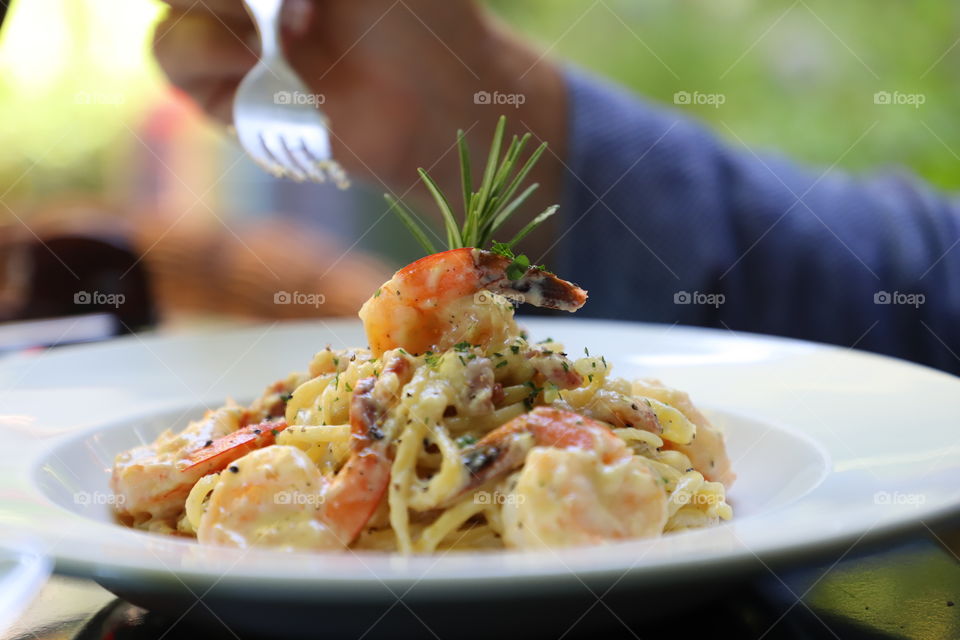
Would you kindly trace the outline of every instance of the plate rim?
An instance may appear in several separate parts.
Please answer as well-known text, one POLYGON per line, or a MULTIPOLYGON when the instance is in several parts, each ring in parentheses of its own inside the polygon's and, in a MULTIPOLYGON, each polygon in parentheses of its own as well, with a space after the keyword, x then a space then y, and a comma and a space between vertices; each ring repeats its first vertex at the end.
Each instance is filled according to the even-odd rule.
MULTIPOLYGON (((724 554, 691 554, 653 565, 641 564, 624 569, 600 568, 572 573, 579 581, 606 580, 612 578, 635 581, 651 574, 722 569, 754 559, 769 564, 780 564, 805 557, 820 555, 853 543, 896 539, 923 527, 927 523, 940 521, 960 512, 960 499, 951 504, 929 509, 913 518, 903 518, 872 527, 858 536, 856 531, 839 532, 802 543, 757 552, 746 547, 724 554)), ((724 340, 735 339, 760 340, 778 345, 787 344, 805 349, 826 350, 842 353, 852 351, 858 357, 877 358, 942 376, 957 384, 960 378, 934 368, 878 354, 848 349, 839 346, 780 337, 699 327, 673 326, 617 320, 550 318, 520 318, 535 325, 616 325, 630 330, 694 332, 703 335, 707 333, 724 340)), ((447 576, 422 576, 418 578, 382 576, 373 581, 368 578, 356 580, 324 577, 321 582, 334 590, 367 590, 371 584, 383 583, 402 587, 413 581, 416 585, 439 587, 455 582, 469 581, 474 587, 482 587, 477 583, 496 584, 508 579, 511 583, 533 581, 542 586, 544 577, 557 581, 566 572, 548 573, 539 571, 521 575, 465 576, 462 581, 447 576)), ((253 325, 224 331, 216 329, 155 334, 148 336, 131 336, 105 343, 73 345, 57 350, 68 354, 126 345, 137 345, 138 341, 178 340, 209 335, 228 336, 260 329, 265 325, 253 325)), ((101 559, 86 559, 55 554, 56 571, 69 575, 109 577, 111 568, 143 574, 153 572, 171 573, 170 568, 105 565, 101 559)), ((319 584, 315 576, 241 574, 231 574, 229 583, 240 581, 277 582, 275 586, 296 584, 300 587, 319 584)), ((201 585, 212 576, 204 569, 191 570, 180 567, 172 570, 180 578, 201 585)), ((79 438, 109 427, 109 423, 102 422, 63 434, 57 440, 79 438)), ((315 328, 318 324, 315 320, 281 323, 290 328, 315 328)), ((349 319, 335 319, 320 324, 357 327, 358 321, 349 319)), ((820 446, 813 436, 793 429, 788 425, 779 425, 783 428, 820 446)), ((143 408, 143 415, 157 411, 163 403, 143 408)), ((8 366, 10 358, 0 359, 0 370, 8 366)), ((828 463, 825 474, 833 473, 828 463)), ((751 417, 749 412, 736 412, 751 417)), ((327 554, 316 554, 320 559, 327 554)))

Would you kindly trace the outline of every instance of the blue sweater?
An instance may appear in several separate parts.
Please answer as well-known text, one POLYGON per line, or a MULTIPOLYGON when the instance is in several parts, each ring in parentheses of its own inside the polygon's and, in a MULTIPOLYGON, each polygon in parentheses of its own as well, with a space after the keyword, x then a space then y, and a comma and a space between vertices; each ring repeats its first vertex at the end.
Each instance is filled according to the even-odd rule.
POLYGON ((912 177, 895 173, 866 177, 800 167, 788 161, 729 146, 699 124, 677 112, 656 107, 631 94, 574 70, 567 73, 571 113, 569 159, 561 210, 563 237, 552 260, 559 272, 590 290, 590 301, 581 313, 601 317, 707 326, 796 337, 874 351, 909 359, 954 372, 960 370, 960 201, 934 191, 912 177))

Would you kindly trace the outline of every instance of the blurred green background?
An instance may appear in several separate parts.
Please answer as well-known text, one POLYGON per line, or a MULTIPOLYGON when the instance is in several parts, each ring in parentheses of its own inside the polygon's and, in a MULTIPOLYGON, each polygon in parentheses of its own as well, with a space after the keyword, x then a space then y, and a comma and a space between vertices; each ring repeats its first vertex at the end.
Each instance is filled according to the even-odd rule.
POLYGON ((906 166, 940 187, 960 187, 960 44, 960 3, 946 0, 610 0, 600 3, 577 0, 499 0, 492 4, 523 32, 536 38, 554 53, 607 76, 655 100, 672 104, 675 91, 725 94, 723 106, 682 107, 709 123, 725 138, 763 148, 780 150, 805 163, 829 166, 842 157, 839 166, 860 169, 889 165, 906 166), (874 94, 879 91, 923 94, 927 101, 918 109, 908 105, 875 105, 874 94), (847 149, 876 122, 875 128, 845 156, 847 149))

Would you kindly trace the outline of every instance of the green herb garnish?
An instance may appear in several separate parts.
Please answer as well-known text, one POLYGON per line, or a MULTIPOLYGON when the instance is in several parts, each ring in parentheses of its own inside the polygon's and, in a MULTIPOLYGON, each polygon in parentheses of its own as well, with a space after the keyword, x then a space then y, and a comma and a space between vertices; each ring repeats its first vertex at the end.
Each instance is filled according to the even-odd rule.
MULTIPOLYGON (((457 131, 457 144, 459 155, 462 192, 462 221, 458 221, 450 201, 427 172, 420 167, 417 172, 439 208, 444 221, 446 249, 466 247, 485 248, 511 215, 515 213, 539 185, 535 183, 517 192, 548 145, 542 142, 521 164, 521 156, 532 136, 529 132, 518 138, 515 134, 504 152, 503 147, 506 118, 501 116, 497 124, 480 184, 475 191, 472 180, 469 150, 463 130, 457 131)), ((427 235, 430 231, 407 206, 390 194, 385 194, 385 198, 393 211, 426 251, 431 254, 439 251, 427 235)), ((508 252, 539 225, 556 212, 558 205, 552 205, 533 218, 508 242, 495 244, 508 252)), ((510 258, 518 261, 525 260, 528 268, 530 260, 523 256, 513 256, 511 251, 510 258)))
POLYGON ((458 447, 463 448, 474 444, 477 442, 477 438, 472 435, 465 435, 458 437, 455 441, 458 447))

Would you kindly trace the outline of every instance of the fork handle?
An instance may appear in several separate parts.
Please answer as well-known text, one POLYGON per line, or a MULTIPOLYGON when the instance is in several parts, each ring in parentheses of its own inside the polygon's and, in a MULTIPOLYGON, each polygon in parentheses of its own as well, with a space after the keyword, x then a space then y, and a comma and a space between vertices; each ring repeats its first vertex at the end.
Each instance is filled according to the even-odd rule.
POLYGON ((279 19, 283 0, 244 0, 244 4, 254 20, 259 34, 261 45, 261 58, 270 58, 281 54, 280 49, 280 42, 279 19))

